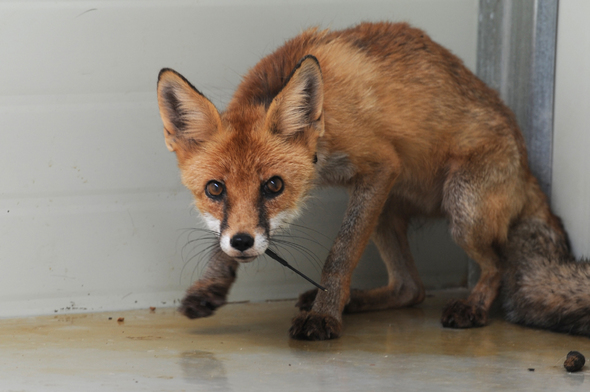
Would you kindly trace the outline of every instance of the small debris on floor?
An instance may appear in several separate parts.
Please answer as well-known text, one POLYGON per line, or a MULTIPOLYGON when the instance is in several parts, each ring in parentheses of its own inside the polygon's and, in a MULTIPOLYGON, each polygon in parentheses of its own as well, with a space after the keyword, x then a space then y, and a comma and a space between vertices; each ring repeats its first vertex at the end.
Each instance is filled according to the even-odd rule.
POLYGON ((124 320, 124 317, 119 317, 117 320, 118 323, 120 323, 124 322, 125 318, 124 320))
POLYGON ((528 368, 528 371, 533 372, 536 370, 533 368, 528 368))
POLYGON ((153 307, 153 306, 149 308, 150 312, 153 312, 151 313, 155 312, 156 308, 157 307, 153 307))
POLYGON ((567 357, 564 363, 564 368, 569 372, 576 372, 582 369, 585 363, 585 357, 580 352, 576 351, 570 351, 567 355, 567 357))

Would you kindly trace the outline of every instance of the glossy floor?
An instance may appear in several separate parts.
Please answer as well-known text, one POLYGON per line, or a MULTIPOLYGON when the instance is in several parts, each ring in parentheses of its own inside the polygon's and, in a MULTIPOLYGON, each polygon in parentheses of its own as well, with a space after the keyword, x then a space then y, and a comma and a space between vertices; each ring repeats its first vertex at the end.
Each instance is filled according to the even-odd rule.
POLYGON ((400 391, 527 390, 577 391, 590 389, 590 377, 588 366, 578 373, 567 373, 562 366, 568 350, 577 350, 590 356, 590 339, 528 329, 506 323, 495 317, 488 327, 470 330, 445 330, 439 324, 440 311, 449 296, 449 292, 436 292, 417 308, 345 316, 344 336, 336 341, 306 342, 289 340, 286 333, 295 310, 293 301, 227 305, 211 318, 190 321, 171 309, 53 316, 0 320, 0 391, 367 391, 396 390, 400 391))

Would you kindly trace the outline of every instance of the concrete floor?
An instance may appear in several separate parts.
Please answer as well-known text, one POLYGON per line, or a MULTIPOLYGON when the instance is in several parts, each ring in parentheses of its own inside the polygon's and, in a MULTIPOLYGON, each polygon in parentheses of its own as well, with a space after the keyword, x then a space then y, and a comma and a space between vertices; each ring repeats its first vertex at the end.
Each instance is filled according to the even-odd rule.
POLYGON ((590 388, 590 380, 585 382, 588 366, 578 373, 569 374, 562 368, 567 351, 577 350, 590 356, 590 339, 528 329, 506 323, 500 318, 494 318, 488 327, 470 330, 445 330, 438 321, 442 306, 449 298, 449 292, 434 292, 420 307, 345 316, 344 336, 337 340, 321 342, 305 342, 289 340, 287 334, 291 319, 295 314, 294 301, 263 303, 229 304, 209 319, 188 320, 171 309, 51 316, 0 320, 0 391, 310 391, 365 391, 398 390, 402 391, 525 390, 578 391, 590 388))

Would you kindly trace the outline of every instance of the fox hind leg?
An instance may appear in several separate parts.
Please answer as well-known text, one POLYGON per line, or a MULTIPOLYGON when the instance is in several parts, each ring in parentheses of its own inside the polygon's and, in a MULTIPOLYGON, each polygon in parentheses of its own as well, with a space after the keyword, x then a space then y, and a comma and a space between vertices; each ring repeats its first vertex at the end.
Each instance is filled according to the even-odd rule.
POLYGON ((443 326, 451 328, 466 328, 484 326, 487 322, 488 311, 498 293, 502 277, 501 259, 494 246, 505 240, 510 222, 514 214, 516 197, 514 183, 505 172, 468 167, 450 174, 445 185, 443 207, 449 217, 451 234, 454 239, 465 251, 469 257, 478 263, 481 268, 481 277, 466 300, 451 300, 443 311, 441 321, 443 326))
MULTIPOLYGON (((382 212, 374 232, 372 239, 377 246, 388 273, 388 285, 368 290, 358 290, 354 289, 350 291, 350 300, 343 311, 347 313, 381 310, 409 306, 421 303, 425 297, 424 287, 414 263, 407 237, 407 221, 393 213, 393 202, 389 201, 382 212)), ((296 305, 301 310, 309 311, 312 307, 318 290, 310 290, 301 294, 296 305)))
POLYGON ((379 250, 382 259, 387 269, 388 275, 388 286, 367 290, 352 290, 350 301, 344 310, 349 313, 397 308, 419 304, 425 299, 424 287, 414 263, 407 237, 407 221, 394 213, 393 205, 394 201, 389 201, 389 205, 383 211, 373 235, 373 240, 379 250))
POLYGON ((477 283, 466 300, 451 300, 445 307, 441 318, 441 322, 444 327, 453 328, 467 328, 484 326, 487 322, 488 312, 492 304, 498 293, 501 281, 501 271, 499 267, 499 258, 491 249, 486 253, 471 250, 467 252, 471 258, 476 260, 481 268, 481 274, 477 283))

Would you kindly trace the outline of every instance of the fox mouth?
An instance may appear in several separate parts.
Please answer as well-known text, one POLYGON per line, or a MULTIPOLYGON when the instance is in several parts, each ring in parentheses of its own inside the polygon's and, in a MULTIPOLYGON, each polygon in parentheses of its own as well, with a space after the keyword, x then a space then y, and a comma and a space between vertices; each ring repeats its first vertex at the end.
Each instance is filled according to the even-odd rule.
POLYGON ((238 261, 238 262, 247 263, 252 261, 258 257, 259 256, 238 256, 233 258, 238 261))

